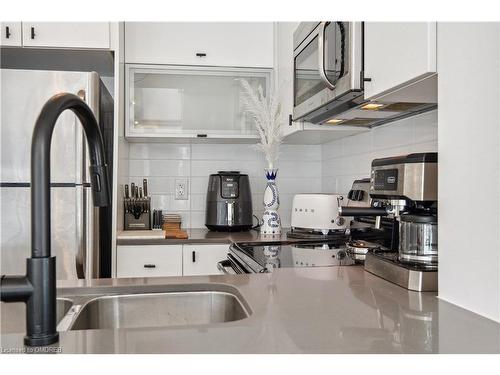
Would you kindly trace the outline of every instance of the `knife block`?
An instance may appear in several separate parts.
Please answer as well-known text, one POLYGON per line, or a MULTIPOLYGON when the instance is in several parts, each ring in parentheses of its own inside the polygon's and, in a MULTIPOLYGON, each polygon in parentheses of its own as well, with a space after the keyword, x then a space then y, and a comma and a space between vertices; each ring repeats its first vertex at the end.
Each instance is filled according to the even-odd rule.
POLYGON ((150 212, 145 212, 140 215, 138 219, 136 219, 134 215, 130 213, 125 213, 124 224, 124 230, 150 230, 151 228, 150 212))
POLYGON ((151 230, 151 217, 150 212, 151 202, 149 196, 144 198, 124 198, 124 230, 151 230))

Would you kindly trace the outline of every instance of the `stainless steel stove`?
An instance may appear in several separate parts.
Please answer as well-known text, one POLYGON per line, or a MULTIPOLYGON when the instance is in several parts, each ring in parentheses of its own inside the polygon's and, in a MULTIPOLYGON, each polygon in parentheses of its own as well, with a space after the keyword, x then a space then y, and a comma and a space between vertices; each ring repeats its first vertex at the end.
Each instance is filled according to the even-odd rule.
POLYGON ((227 273, 260 273, 271 272, 275 269, 289 267, 316 267, 339 266, 349 266, 357 264, 356 260, 348 253, 345 239, 341 240, 317 242, 311 241, 256 242, 240 243, 234 243, 230 246, 230 250, 227 260, 219 263, 219 269, 223 269, 227 273))

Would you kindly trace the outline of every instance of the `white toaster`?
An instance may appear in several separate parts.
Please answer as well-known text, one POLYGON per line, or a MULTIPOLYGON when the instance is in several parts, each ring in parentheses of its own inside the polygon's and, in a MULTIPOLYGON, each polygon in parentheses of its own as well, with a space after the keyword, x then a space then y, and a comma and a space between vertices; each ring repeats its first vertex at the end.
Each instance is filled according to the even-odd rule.
POLYGON ((339 216, 338 207, 346 203, 344 196, 339 194, 296 194, 293 199, 291 219, 291 223, 292 229, 304 229, 322 232, 325 236, 331 230, 345 230, 348 226, 348 219, 339 216))

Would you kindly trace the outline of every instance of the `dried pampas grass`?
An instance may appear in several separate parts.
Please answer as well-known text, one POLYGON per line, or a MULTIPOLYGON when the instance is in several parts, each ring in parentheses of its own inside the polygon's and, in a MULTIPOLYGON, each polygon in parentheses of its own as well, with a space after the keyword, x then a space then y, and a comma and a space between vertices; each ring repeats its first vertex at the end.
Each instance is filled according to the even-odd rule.
POLYGON ((246 113, 248 113, 254 121, 257 130, 260 137, 260 143, 254 146, 258 150, 264 153, 269 169, 275 168, 279 157, 279 149, 283 139, 281 128, 281 104, 277 95, 271 95, 269 99, 264 95, 262 85, 255 90, 246 79, 240 79, 242 90, 242 102, 246 113))

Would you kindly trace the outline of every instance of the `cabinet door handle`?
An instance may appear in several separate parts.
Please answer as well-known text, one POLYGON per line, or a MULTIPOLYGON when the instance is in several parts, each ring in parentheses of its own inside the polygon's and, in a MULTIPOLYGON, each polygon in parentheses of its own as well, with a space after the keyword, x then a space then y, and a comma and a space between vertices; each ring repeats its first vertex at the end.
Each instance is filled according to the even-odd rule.
POLYGON ((31 27, 31 39, 35 39, 35 34, 36 36, 35 32, 35 28, 33 27, 31 27))
POLYGON ((193 263, 196 262, 196 252, 194 251, 192 251, 192 261, 193 263))
POLYGON ((156 265, 154 264, 144 264, 144 268, 153 269, 151 268, 156 268, 156 265))
POLYGON ((10 29, 10 27, 8 26, 6 26, 6 39, 9 39, 11 34, 10 29))
POLYGON ((196 53, 196 56, 199 57, 206 57, 206 53, 196 53))

